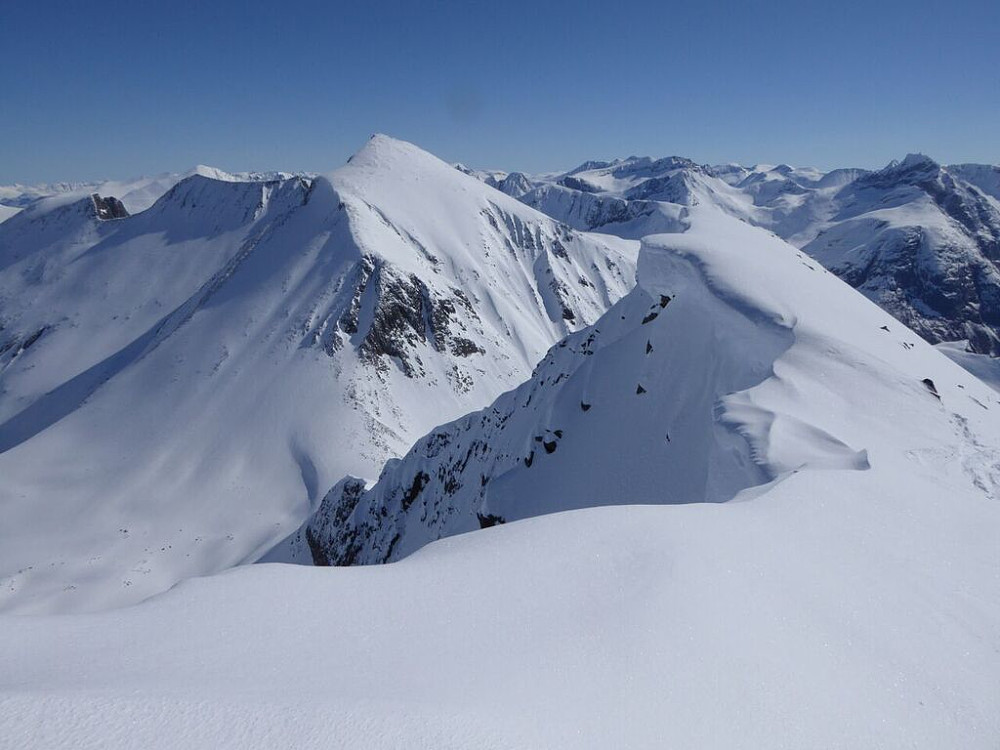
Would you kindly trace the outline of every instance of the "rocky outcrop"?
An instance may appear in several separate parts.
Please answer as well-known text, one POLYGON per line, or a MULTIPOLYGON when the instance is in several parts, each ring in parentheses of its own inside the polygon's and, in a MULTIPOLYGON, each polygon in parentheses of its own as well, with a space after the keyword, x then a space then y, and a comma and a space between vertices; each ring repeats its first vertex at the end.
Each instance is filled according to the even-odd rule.
POLYGON ((118 199, 112 196, 102 197, 95 192, 91 198, 97 218, 104 221, 109 220, 126 218, 130 215, 122 202, 118 199))

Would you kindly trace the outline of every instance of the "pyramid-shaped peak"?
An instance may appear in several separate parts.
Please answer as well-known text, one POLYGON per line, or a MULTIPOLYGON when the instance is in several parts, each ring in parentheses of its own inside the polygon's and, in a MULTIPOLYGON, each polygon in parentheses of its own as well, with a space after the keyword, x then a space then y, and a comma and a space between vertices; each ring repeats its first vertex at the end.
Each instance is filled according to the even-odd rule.
POLYGON ((407 165, 425 168, 433 164, 435 168, 446 168, 454 172, 458 172, 430 153, 409 142, 376 132, 348 161, 348 166, 374 169, 399 168, 407 165))

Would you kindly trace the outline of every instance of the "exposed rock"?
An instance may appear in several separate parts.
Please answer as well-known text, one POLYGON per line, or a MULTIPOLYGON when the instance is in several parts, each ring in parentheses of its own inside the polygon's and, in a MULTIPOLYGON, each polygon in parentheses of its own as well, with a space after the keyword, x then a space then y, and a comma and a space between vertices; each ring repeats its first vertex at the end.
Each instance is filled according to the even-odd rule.
POLYGON ((97 218, 101 220, 110 220, 127 218, 130 214, 120 200, 111 196, 103 198, 95 192, 91 197, 97 218))

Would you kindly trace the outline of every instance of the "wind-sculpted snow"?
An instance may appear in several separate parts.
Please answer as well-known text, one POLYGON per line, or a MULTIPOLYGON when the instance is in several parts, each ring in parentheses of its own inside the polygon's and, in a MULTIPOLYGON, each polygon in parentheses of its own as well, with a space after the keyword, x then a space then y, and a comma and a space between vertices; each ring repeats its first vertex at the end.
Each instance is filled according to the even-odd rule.
MULTIPOLYGON (((968 435, 955 436, 955 419, 973 420, 978 442, 1000 446, 1000 398, 800 252, 771 235, 709 207, 689 209, 684 232, 645 238, 639 260, 637 288, 589 328, 571 335, 549 352, 528 382, 478 412, 431 431, 402 460, 389 462, 376 485, 366 491, 361 481, 346 479, 327 494, 306 533, 316 562, 331 564, 376 563, 402 558, 434 539, 504 522, 570 509, 626 503, 659 504, 726 501, 799 472, 869 470, 910 444, 916 424, 939 439, 969 444, 968 435), (891 415, 913 413, 913 420, 899 420, 891 415)), ((970 474, 962 468, 962 481, 999 499, 1000 462, 990 459, 970 474)))
POLYGON ((254 560, 298 528, 330 486, 346 473, 375 476, 387 458, 400 455, 433 424, 477 408, 526 378, 548 347, 567 333, 592 322, 630 288, 637 244, 577 233, 411 146, 379 136, 329 177, 242 181, 195 174, 171 187, 148 209, 125 217, 108 196, 49 198, 30 206, 0 226, 0 506, 0 606, 24 610, 89 610, 129 603, 166 589, 179 580, 254 560))

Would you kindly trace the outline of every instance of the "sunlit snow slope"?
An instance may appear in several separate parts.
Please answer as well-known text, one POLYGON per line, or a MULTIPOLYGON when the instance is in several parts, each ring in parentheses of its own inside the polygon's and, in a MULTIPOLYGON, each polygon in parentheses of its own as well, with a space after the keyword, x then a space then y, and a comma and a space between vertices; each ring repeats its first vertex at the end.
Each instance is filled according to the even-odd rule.
POLYGON ((324 178, 242 182, 193 175, 177 184, 146 211, 122 218, 105 199, 47 199, 0 224, 0 606, 19 611, 96 609, 140 600, 185 578, 253 560, 294 530, 345 472, 375 477, 386 458, 400 453, 434 424, 480 406, 524 379, 552 342, 595 319, 633 284, 635 243, 577 233, 407 144, 377 135, 343 168, 324 178))
POLYGON ((872 473, 872 500, 882 482, 915 482, 914 492, 977 496, 1000 502, 1000 396, 799 251, 768 233, 706 206, 688 211, 685 232, 645 238, 639 260, 638 287, 591 327, 570 336, 550 351, 529 381, 485 409, 438 428, 419 441, 402 461, 390 461, 374 488, 347 478, 326 497, 307 533, 317 561, 338 564, 381 562, 400 558, 436 538, 497 523, 563 510, 609 504, 722 501, 801 472, 819 475, 809 482, 834 489, 845 474, 872 473))

